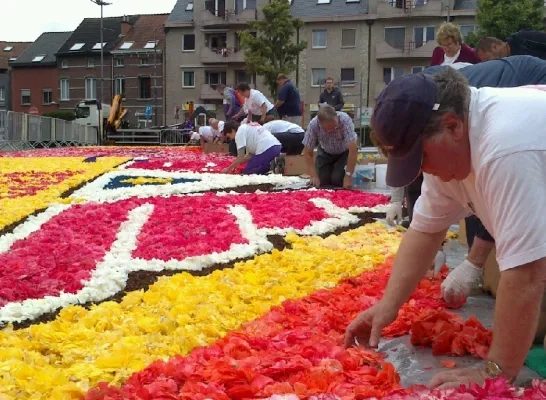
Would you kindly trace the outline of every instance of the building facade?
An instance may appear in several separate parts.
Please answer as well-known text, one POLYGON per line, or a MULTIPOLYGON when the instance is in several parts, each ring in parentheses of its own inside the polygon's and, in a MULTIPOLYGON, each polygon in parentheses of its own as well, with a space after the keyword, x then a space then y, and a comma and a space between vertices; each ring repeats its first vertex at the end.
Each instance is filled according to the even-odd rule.
POLYGON ((129 110, 124 119, 134 126, 152 125, 162 125, 164 120, 163 93, 164 69, 163 65, 165 41, 164 26, 169 14, 143 15, 139 17, 111 53, 113 62, 112 75, 114 95, 121 94, 124 100, 122 105, 129 110), (147 121, 145 112, 147 105, 152 107, 151 119, 147 121))
POLYGON ((60 103, 60 92, 58 87, 59 75, 55 54, 70 36, 72 32, 51 32, 43 34, 11 64, 11 86, 13 95, 12 104, 12 111, 41 114, 57 110, 60 103))
POLYGON ((12 105, 11 84, 11 68, 10 64, 16 60, 32 43, 30 42, 8 42, 0 41, 0 111, 4 111, 11 110, 12 105))

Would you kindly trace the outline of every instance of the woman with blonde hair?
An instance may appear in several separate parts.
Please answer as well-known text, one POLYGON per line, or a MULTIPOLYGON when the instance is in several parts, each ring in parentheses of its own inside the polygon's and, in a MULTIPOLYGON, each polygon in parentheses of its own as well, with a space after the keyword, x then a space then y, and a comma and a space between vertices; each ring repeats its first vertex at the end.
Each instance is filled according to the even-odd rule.
POLYGON ((433 52, 431 63, 431 66, 440 65, 451 65, 457 63, 475 64, 480 62, 480 60, 473 49, 462 42, 463 38, 459 26, 451 23, 443 23, 438 30, 437 35, 437 41, 439 45, 433 52))

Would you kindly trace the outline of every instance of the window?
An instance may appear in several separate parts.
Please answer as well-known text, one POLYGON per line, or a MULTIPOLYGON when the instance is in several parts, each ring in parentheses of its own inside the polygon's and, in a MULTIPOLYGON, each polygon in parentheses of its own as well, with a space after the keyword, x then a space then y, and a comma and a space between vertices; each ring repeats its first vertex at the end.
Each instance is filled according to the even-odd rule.
POLYGON ((96 79, 94 78, 86 78, 85 81, 85 95, 86 99, 96 99, 97 94, 97 90, 96 79))
POLYGON ((11 52, 9 51, 13 50, 13 46, 8 46, 4 48, 5 53, 6 52, 11 52))
POLYGON ((125 42, 120 46, 120 50, 127 50, 131 48, 133 46, 134 42, 125 42))
POLYGON ((422 46, 428 42, 434 40, 435 32, 435 27, 433 26, 430 26, 426 27, 415 27, 414 30, 414 40, 415 48, 418 48, 422 46))
POLYGON ((405 45, 405 41, 406 27, 388 27, 384 29, 385 42, 395 49, 404 49, 405 45))
POLYGON ((148 41, 144 47, 144 49, 154 49, 156 46, 158 42, 156 41, 148 41))
POLYGON ((77 51, 82 49, 85 44, 86 43, 77 43, 75 44, 68 50, 73 51, 77 51))
POLYGON ((32 60, 32 62, 40 62, 47 56, 45 55, 39 55, 35 56, 32 60))
POLYGON ((356 29, 342 29, 341 42, 341 47, 344 48, 352 48, 356 46, 356 29))
POLYGON ((226 72, 224 71, 205 71, 205 83, 208 84, 213 87, 216 85, 221 84, 226 84, 226 72))
POLYGON ((94 68, 95 64, 93 59, 88 59, 87 62, 87 67, 90 68, 94 68))
POLYGON ((92 50, 99 50, 105 46, 106 44, 106 42, 100 43, 101 42, 97 43, 92 47, 92 50))
POLYGON ((186 11, 193 11, 193 5, 194 7, 193 3, 188 3, 186 7, 186 11))
POLYGON ((68 60, 63 60, 61 63, 61 68, 63 69, 67 69, 69 67, 69 63, 68 60))
POLYGON ((21 92, 21 105, 30 105, 31 103, 31 91, 28 89, 22 89, 21 92))
POLYGON ((416 67, 412 67, 412 73, 419 73, 423 71, 425 67, 421 66, 414 66, 416 67))
POLYGON ((244 82, 250 84, 255 84, 256 80, 256 75, 254 74, 249 74, 244 70, 236 70, 235 73, 235 83, 238 84, 244 82))
POLYGON ((125 79, 123 78, 115 78, 115 94, 119 94, 121 95, 125 94, 125 79))
POLYGON ((0 87, 0 101, 5 101, 5 89, 4 87, 0 87))
POLYGON ((326 77, 326 69, 324 68, 312 68, 311 73, 312 71, 312 79, 311 86, 319 86, 324 85, 324 84, 326 77))
POLYGON ((147 99, 151 98, 151 78, 149 77, 139 77, 139 98, 142 99, 147 99))
POLYGON ((115 66, 118 67, 123 67, 124 65, 124 59, 120 58, 116 58, 115 61, 115 66))
POLYGON ((354 85, 355 81, 355 69, 353 68, 342 68, 341 71, 341 82, 342 86, 350 86, 354 85))
POLYGON ((313 30, 312 33, 312 48, 326 48, 327 40, 327 31, 325 30, 313 30))
POLYGON ((330 4, 331 0, 317 0, 317 4, 330 4))
POLYGON ((389 67, 383 69, 384 77, 384 83, 387 84, 391 82, 394 79, 400 76, 404 75, 405 72, 403 67, 389 67))
POLYGON ((463 42, 464 40, 464 38, 468 36, 469 33, 472 33, 476 31, 476 25, 468 24, 470 25, 460 25, 461 36, 463 37, 463 42))
POLYGON ((67 79, 61 79, 60 82, 60 100, 62 101, 66 101, 70 100, 69 91, 69 80, 67 79))
POLYGON ((361 1, 359 0, 346 0, 346 3, 358 3, 361 1))
POLYGON ((195 49, 195 35, 193 34, 186 34, 188 35, 183 35, 183 45, 182 47, 183 51, 194 51, 195 49))
POLYGON ((183 82, 182 86, 186 88, 194 88, 195 86, 195 72, 193 71, 183 71, 183 82))
POLYGON ((43 92, 43 104, 49 104, 53 103, 53 98, 52 89, 44 89, 43 92))
POLYGON ((145 66, 149 65, 148 58, 140 58, 140 64, 141 66, 145 66))

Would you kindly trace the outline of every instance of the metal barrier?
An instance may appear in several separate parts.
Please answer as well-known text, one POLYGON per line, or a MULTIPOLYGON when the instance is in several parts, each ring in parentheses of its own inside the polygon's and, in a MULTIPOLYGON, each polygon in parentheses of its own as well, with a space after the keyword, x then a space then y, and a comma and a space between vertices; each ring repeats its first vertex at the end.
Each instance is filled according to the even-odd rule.
POLYGON ((0 111, 0 151, 7 150, 18 150, 57 147, 78 146, 97 145, 97 131, 95 127, 81 125, 76 122, 9 111, 0 111))
POLYGON ((191 130, 189 129, 162 129, 160 136, 160 145, 190 145, 191 130))

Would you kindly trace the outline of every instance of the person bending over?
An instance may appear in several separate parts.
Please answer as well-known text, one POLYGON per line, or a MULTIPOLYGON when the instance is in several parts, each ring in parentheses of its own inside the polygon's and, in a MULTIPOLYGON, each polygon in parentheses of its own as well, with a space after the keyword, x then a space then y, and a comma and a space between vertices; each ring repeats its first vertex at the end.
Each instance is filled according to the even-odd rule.
POLYGON ((536 57, 542 59, 546 59, 546 32, 529 29, 524 29, 510 36, 504 41, 494 37, 486 37, 481 39, 476 46, 476 51, 479 58, 484 61, 511 56, 522 55, 527 55, 536 57))
POLYGON ((346 113, 335 110, 333 106, 325 105, 320 108, 316 116, 310 122, 304 137, 303 142, 308 172, 315 187, 333 186, 337 187, 352 188, 352 176, 354 172, 357 160, 357 137, 352 119, 346 113), (318 146, 316 160, 313 163, 314 150, 318 146))
POLYGON ((279 141, 282 147, 281 152, 287 155, 298 155, 302 153, 304 147, 302 142, 304 137, 305 131, 298 125, 289 121, 266 118, 271 119, 262 126, 272 133, 279 141))
POLYGON ((281 154, 281 144, 268 130, 259 124, 255 123, 241 124, 235 121, 229 121, 225 123, 223 131, 225 136, 230 139, 235 141, 237 149, 237 156, 234 162, 228 167, 223 170, 222 173, 231 173, 240 165, 247 162, 242 174, 265 174, 270 171, 271 162, 281 154))
POLYGON ((275 107, 263 94, 263 93, 255 89, 252 89, 248 83, 240 83, 238 86, 238 91, 245 99, 244 105, 239 113, 232 118, 237 119, 246 112, 248 122, 259 122, 263 124, 267 116, 270 115, 276 116, 277 114, 275 107))

